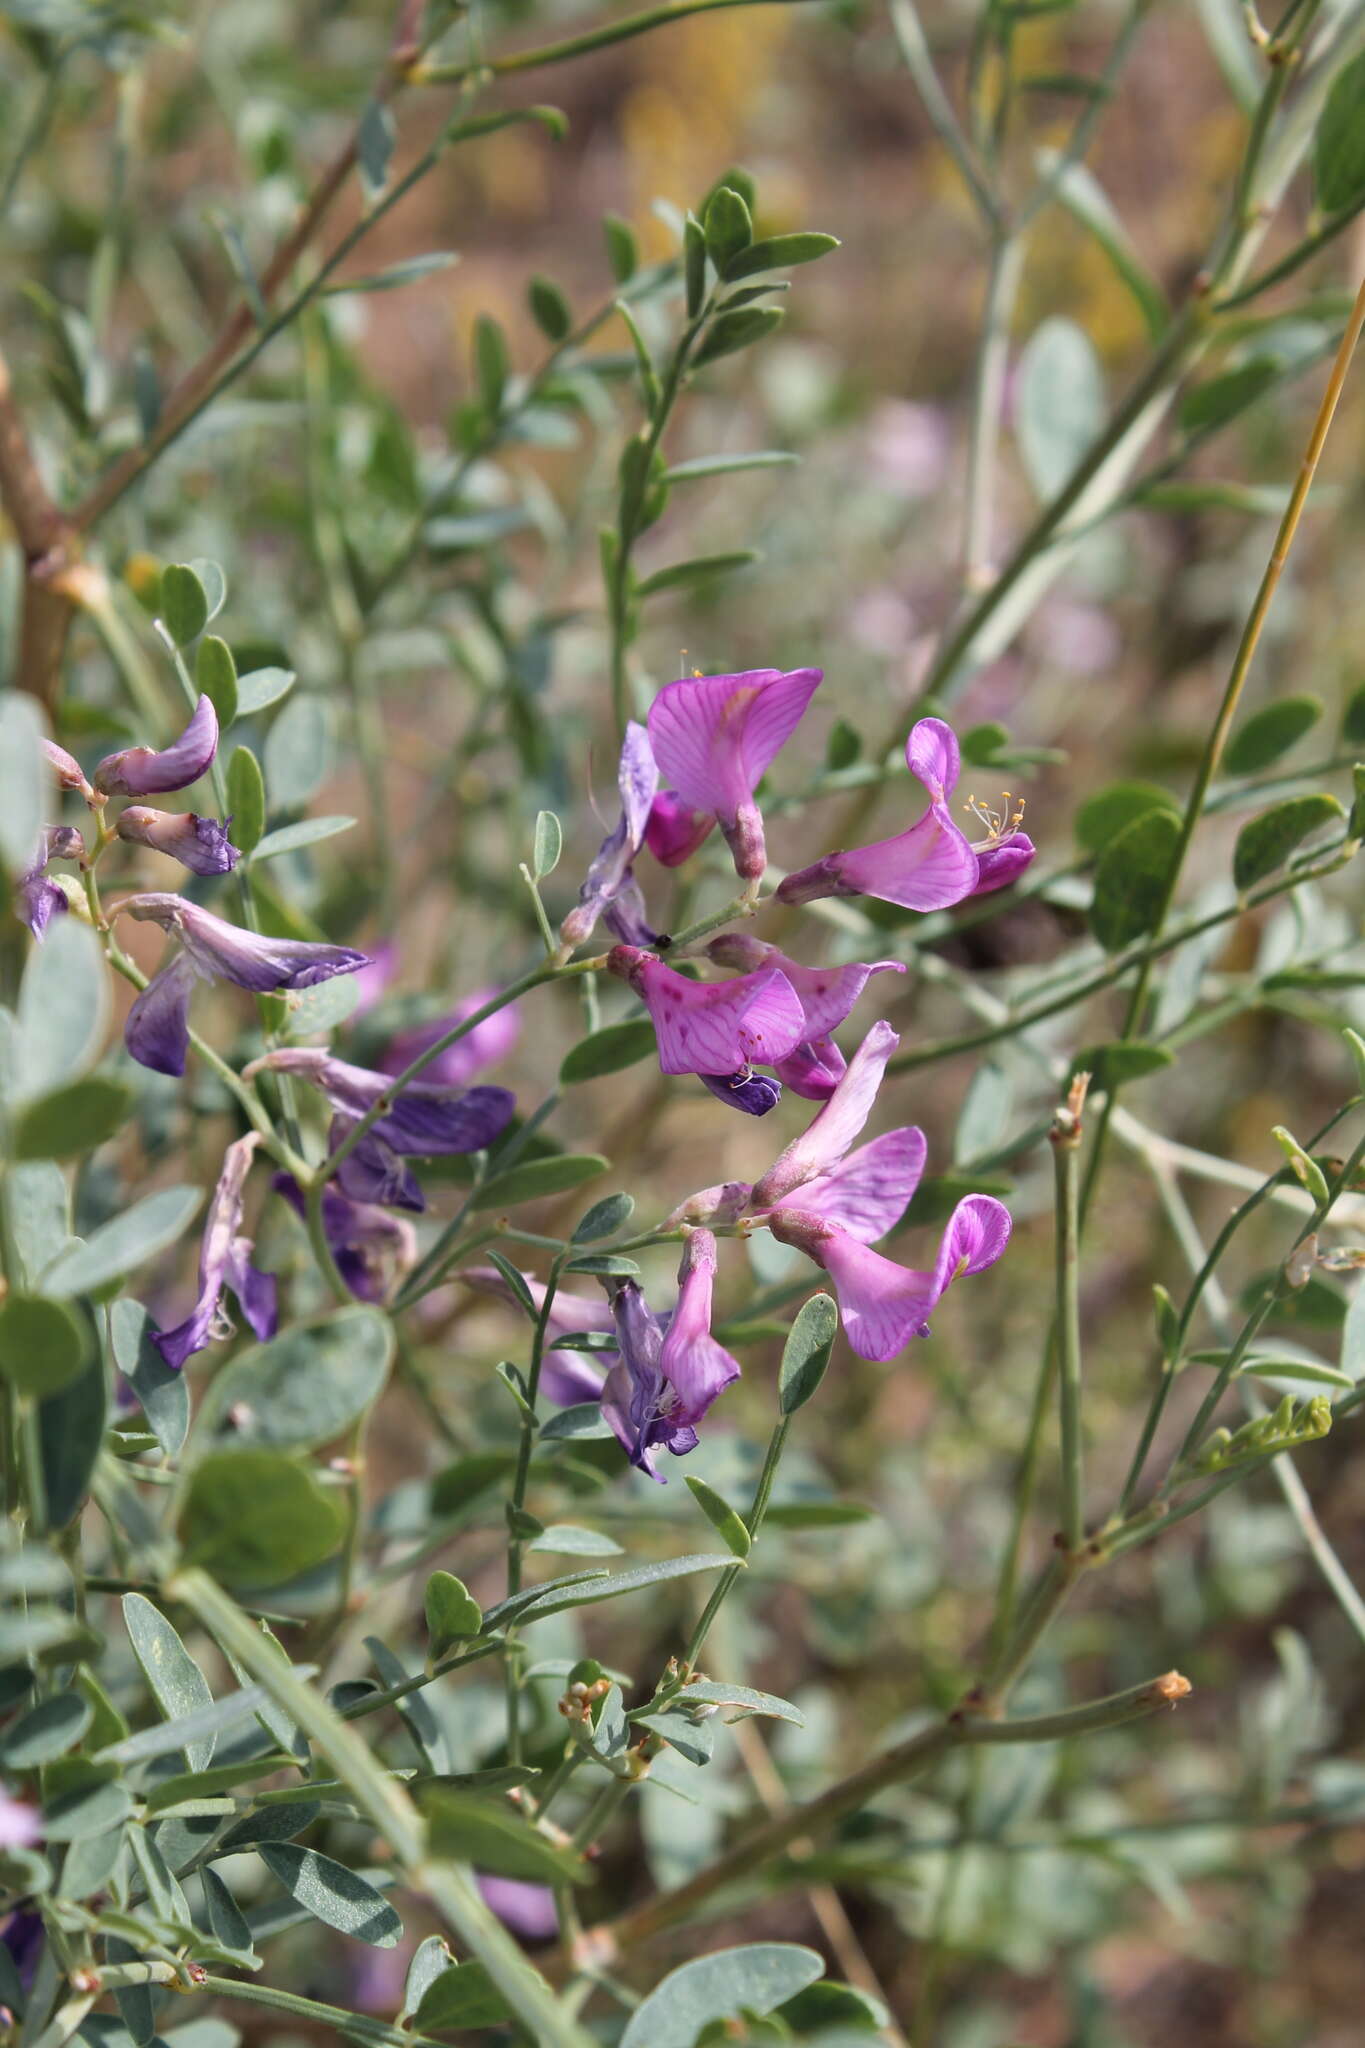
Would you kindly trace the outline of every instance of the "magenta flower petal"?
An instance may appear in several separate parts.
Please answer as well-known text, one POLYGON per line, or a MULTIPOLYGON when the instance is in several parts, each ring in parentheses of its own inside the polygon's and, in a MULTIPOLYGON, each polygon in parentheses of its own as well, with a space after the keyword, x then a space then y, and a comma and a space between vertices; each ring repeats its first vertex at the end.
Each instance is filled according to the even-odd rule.
POLYGON ((204 774, 216 756, 219 734, 217 716, 210 698, 201 694, 187 727, 170 747, 159 751, 146 747, 125 749, 105 757, 98 765, 93 778, 96 789, 107 794, 141 796, 162 794, 188 787, 204 774))
POLYGON ((602 1390, 602 1411, 635 1466, 662 1482, 651 1455, 655 1447, 667 1448, 675 1457, 687 1454, 698 1442, 697 1427, 718 1395, 739 1375, 739 1365, 710 1334, 712 1290, 716 1265, 716 1242, 711 1232, 703 1229, 688 1233, 679 1272, 679 1302, 665 1326, 649 1309, 637 1284, 628 1280, 615 1285, 611 1298, 621 1360, 608 1374, 602 1390))
POLYGON ((754 1187, 753 1206, 756 1211, 774 1207, 801 1184, 831 1172, 848 1151, 868 1119, 888 1062, 899 1043, 899 1037, 885 1021, 879 1021, 871 1028, 832 1095, 803 1134, 789 1145, 754 1187))
POLYGON ((873 1140, 849 1154, 828 1173, 803 1184, 799 1192, 800 1209, 846 1231, 863 1244, 873 1244, 899 1222, 922 1177, 927 1151, 925 1135, 918 1127, 902 1127, 873 1140))
POLYGON ((619 936, 642 934, 646 942, 655 936, 645 923, 643 901, 634 885, 633 864, 643 845, 660 776, 645 728, 632 720, 627 726, 617 773, 621 810, 618 823, 599 848, 579 892, 579 902, 563 921, 560 935, 565 944, 575 948, 587 938, 605 913, 619 936), (624 899, 625 916, 612 919, 610 913, 624 899))
POLYGON ((1008 886, 1018 879, 1035 858, 1036 850, 1030 838, 1022 832, 1014 832, 1010 837, 995 844, 988 843, 977 847, 978 879, 972 894, 979 895, 992 892, 1008 886))
POLYGON ((775 669, 681 679, 665 686, 649 709, 649 735, 657 764, 684 805, 717 818, 734 854, 740 876, 751 880, 762 874, 766 861, 761 818, 754 800, 754 790, 777 753, 795 729, 821 679, 821 670, 806 669, 783 674, 775 669))
POLYGON ((680 865, 696 851, 714 828, 715 818, 710 812, 694 810, 672 791, 664 790, 655 796, 645 834, 645 844, 661 865, 668 867, 680 865))
POLYGON ((794 990, 780 970, 767 969, 720 984, 696 984, 641 949, 619 945, 608 955, 608 969, 627 980, 648 1009, 656 1030, 662 1072, 728 1076, 751 1064, 769 1064, 791 1052, 804 1033, 804 1013, 794 990))
POLYGON ((240 857, 239 850, 229 841, 227 828, 230 820, 222 822, 193 813, 173 814, 145 806, 127 806, 118 818, 117 833, 123 840, 145 844, 175 858, 191 871, 204 876, 231 872, 240 857))
POLYGON ((722 1391, 740 1375, 740 1365, 711 1334, 713 1286, 717 1267, 717 1250, 715 1236, 705 1228, 691 1231, 685 1239, 679 1274, 679 1297, 661 1346, 660 1368, 677 1396, 673 1414, 678 1421, 696 1426, 722 1391))
POLYGON ((476 1884, 488 1908, 514 1933, 526 1940, 541 1941, 554 1938, 560 1929, 553 1891, 549 1887, 527 1881, 477 1873, 476 1884))
POLYGON ((225 1289, 232 1289, 254 1333, 263 1341, 274 1335, 277 1323, 275 1279, 250 1265, 251 1241, 241 1236, 245 1184, 260 1135, 252 1132, 228 1146, 204 1227, 199 1264, 199 1294, 190 1316, 173 1329, 154 1333, 152 1339, 168 1366, 177 1369, 212 1341, 232 1335, 233 1326, 221 1303, 225 1289))
POLYGON ((193 962, 185 952, 178 952, 151 980, 135 1000, 124 1023, 125 1048, 135 1061, 154 1071, 180 1078, 185 1072, 189 1041, 189 1001, 198 977, 193 962))
POLYGON ((917 722, 908 737, 906 745, 907 766, 935 801, 940 802, 951 796, 960 777, 960 748, 955 734, 943 720, 926 718, 917 722))
MULTIPOLYGON (((455 1088, 467 1085, 481 1071, 509 1055, 520 1037, 521 1019, 517 1004, 507 1004, 443 1051, 423 1071, 422 1082, 455 1088)), ((388 1043, 378 1063, 386 1074, 398 1075, 456 1026, 483 1007, 498 991, 484 987, 455 1005, 452 1010, 438 1018, 398 1033, 388 1043)))
POLYGON ((818 1040, 802 1042, 790 1055, 774 1063, 774 1071, 779 1081, 804 1099, 820 1102, 828 1100, 834 1093, 848 1066, 833 1038, 824 1037, 818 1040))

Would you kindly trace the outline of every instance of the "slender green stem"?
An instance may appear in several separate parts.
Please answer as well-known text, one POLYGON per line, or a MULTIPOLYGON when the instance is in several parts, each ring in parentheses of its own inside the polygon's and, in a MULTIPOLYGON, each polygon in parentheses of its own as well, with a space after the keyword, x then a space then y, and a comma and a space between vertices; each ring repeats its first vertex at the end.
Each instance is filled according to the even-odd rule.
POLYGON ((1082 1420, 1082 1371, 1079 1302, 1079 1206, 1078 1199, 1081 1090, 1071 1105, 1058 1110, 1051 1134, 1055 1177, 1055 1341, 1059 1368, 1058 1377, 1063 1501, 1063 1532, 1069 1552, 1078 1551, 1085 1535, 1082 1420))
POLYGON ((952 158, 962 180, 984 219, 996 228, 1002 222, 1002 209, 988 176, 959 121, 939 77, 914 0, 891 0, 890 13, 892 29, 904 63, 914 82, 932 127, 952 158))
POLYGON ((993 521, 996 499, 996 473, 1008 362, 1011 319, 1024 266, 1025 243, 1017 232, 1000 230, 993 239, 976 372, 970 431, 963 547, 963 580, 967 590, 986 588, 994 579, 993 554, 993 521))
MULTIPOLYGON (((791 1422, 790 1416, 782 1416, 772 1431, 752 1503, 744 1521, 752 1539, 756 1539, 764 1519, 791 1422)), ((745 1568, 743 1564, 737 1563, 722 1572, 693 1631, 682 1661, 683 1670, 689 1674, 695 1670, 705 1642, 714 1621, 745 1568)))
POLYGON ((699 13, 713 12, 736 6, 759 4, 795 4, 795 0, 671 0, 671 4, 655 7, 555 43, 485 61, 452 65, 427 63, 414 69, 413 83, 430 84, 458 83, 491 75, 515 73, 567 61, 699 13))
MULTIPOLYGON (((507 1597, 515 1594, 521 1589, 524 1541, 519 1525, 524 1505, 531 1458, 538 1427, 536 1407, 549 1323, 565 1254, 552 1261, 534 1331, 526 1393, 527 1406, 522 1418, 517 1460, 508 1510, 507 1597)), ((521 1700, 520 1651, 514 1627, 506 1630, 504 1667, 507 1714, 507 1746, 510 1763, 521 1762, 520 1704, 521 1700)))

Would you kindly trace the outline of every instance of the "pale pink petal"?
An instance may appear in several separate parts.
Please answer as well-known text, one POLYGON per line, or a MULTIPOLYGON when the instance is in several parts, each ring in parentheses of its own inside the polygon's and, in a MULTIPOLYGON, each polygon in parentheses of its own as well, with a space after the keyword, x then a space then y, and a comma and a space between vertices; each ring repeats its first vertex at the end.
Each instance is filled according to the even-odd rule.
MULTIPOLYGON (((896 837, 829 856, 825 863, 837 874, 837 894, 867 895, 921 912, 950 907, 974 891, 980 872, 976 852, 943 803, 935 803, 921 820, 896 837)), ((784 900, 804 900, 792 891, 784 900)))
POLYGON ((679 1273, 679 1296, 659 1353, 661 1370, 678 1397, 671 1419, 684 1426, 696 1426, 722 1391, 741 1374, 739 1364, 711 1335, 712 1295, 717 1263, 716 1241, 710 1230, 696 1229, 686 1237, 679 1273))
POLYGON ((985 1195, 970 1195, 958 1203, 948 1221, 935 1265, 934 1282, 937 1299, 961 1274, 975 1274, 995 1263, 1006 1250, 1012 1227, 1009 1212, 999 1200, 985 1195))
POLYGON ((899 1035, 883 1020, 872 1026, 834 1093, 803 1134, 791 1143, 754 1187, 753 1205, 756 1211, 772 1207, 805 1182, 828 1173, 843 1158, 867 1121, 889 1060, 899 1044, 899 1035))
POLYGON ((946 723, 936 718, 926 718, 918 722, 911 731, 906 746, 906 764, 937 802, 952 794, 960 775, 960 750, 956 736, 946 723))
POLYGON ((771 669, 708 677, 685 678, 666 685, 650 706, 649 733, 658 767, 685 804, 732 823, 777 752, 795 728, 822 676, 818 670, 798 670, 786 675, 771 669))
POLYGON ((862 1244, 873 1244, 899 1221, 919 1185, 928 1151, 924 1133, 916 1127, 904 1127, 887 1133, 852 1152, 828 1173, 802 1185, 799 1197, 801 1209, 847 1231, 862 1244))

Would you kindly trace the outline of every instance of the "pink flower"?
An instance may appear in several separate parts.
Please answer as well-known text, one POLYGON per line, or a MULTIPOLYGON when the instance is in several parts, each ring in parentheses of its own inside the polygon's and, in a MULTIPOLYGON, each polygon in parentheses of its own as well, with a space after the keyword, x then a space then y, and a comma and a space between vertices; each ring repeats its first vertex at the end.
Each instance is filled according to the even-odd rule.
POLYGON ((889 1060, 899 1044, 899 1035, 883 1019, 872 1026, 835 1089, 805 1132, 787 1147, 753 1188, 752 1207, 756 1212, 776 1207, 795 1189, 821 1176, 828 1176, 843 1159, 866 1124, 889 1060))
POLYGON ((918 822, 896 837, 851 850, 835 852, 785 878, 776 894, 786 903, 803 903, 832 895, 868 895, 920 912, 950 907, 975 892, 1002 887, 1017 876, 1034 856, 1033 844, 1017 828, 1018 812, 999 819, 980 811, 992 834, 979 848, 969 841, 952 817, 948 801, 960 777, 960 753, 955 735, 944 722, 932 718, 919 721, 911 732, 906 749, 907 765, 929 794, 930 806, 918 822))
POLYGON ((43 1841, 42 1817, 34 1806, 12 1796, 0 1787, 0 1850, 25 1849, 43 1841))
POLYGON ((831 1096, 845 1070, 845 1060, 830 1035, 848 1016, 872 975, 885 971, 906 972, 903 962, 888 960, 829 968, 808 967, 792 959, 774 946, 739 931, 712 940, 707 954, 719 964, 752 971, 776 967, 794 988, 806 1020, 802 1042, 790 1054, 772 1063, 778 1078, 800 1096, 819 1101, 831 1096))
POLYGON ((637 1284, 629 1279, 616 1284, 611 1297, 620 1354, 602 1389, 602 1412, 636 1467, 662 1482, 651 1453, 659 1445, 682 1457, 698 1443, 697 1426, 721 1392, 741 1373, 738 1363, 711 1334, 712 1292, 717 1263, 716 1240, 708 1229, 696 1229, 687 1233, 679 1273, 679 1299, 666 1327, 649 1309, 637 1284))
POLYGON ((786 673, 774 670, 681 679, 663 687, 648 713, 649 737, 660 772, 669 779, 681 805, 716 818, 730 846, 740 878, 755 881, 767 865, 762 822, 753 794, 767 768, 795 729, 823 675, 820 670, 804 669, 786 673))
POLYGON ((784 973, 773 967, 710 986, 694 982, 636 947, 617 945, 607 957, 608 969, 628 982, 647 1008, 656 1030, 661 1070, 665 1073, 726 1077, 757 1063, 769 1065, 791 1053, 805 1035, 805 1016, 800 1000, 784 973))
POLYGON ((661 865, 669 867, 681 865, 699 848, 714 827, 715 819, 712 813, 694 810, 671 791, 661 791, 654 797, 645 833, 645 843, 661 865))
POLYGON ((929 1317, 956 1278, 984 1270, 1003 1254, 1010 1236, 1011 1220, 1003 1204, 988 1196, 970 1195, 958 1204, 948 1221, 932 1271, 905 1268, 860 1242, 850 1231, 800 1206, 778 1209, 766 1219, 774 1237, 801 1250, 830 1274, 838 1297, 843 1326, 852 1349, 862 1358, 883 1363, 897 1356, 913 1338, 929 1335, 929 1317))

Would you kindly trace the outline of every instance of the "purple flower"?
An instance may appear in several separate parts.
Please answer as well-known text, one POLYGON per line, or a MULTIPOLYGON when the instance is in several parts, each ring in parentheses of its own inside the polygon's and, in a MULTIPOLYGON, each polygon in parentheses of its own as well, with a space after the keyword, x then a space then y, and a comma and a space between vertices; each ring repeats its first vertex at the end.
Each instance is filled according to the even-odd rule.
POLYGON ((757 1211, 774 1208, 802 1184, 830 1174, 838 1166, 865 1125, 890 1058, 899 1043, 899 1037, 883 1019, 872 1026, 832 1094, 800 1137, 794 1140, 754 1186, 752 1206, 757 1211))
POLYGON ((232 820, 219 821, 193 813, 166 813, 147 806, 130 806, 124 809, 117 822, 117 835, 124 840, 144 844, 169 855, 196 874, 207 876, 231 872, 240 858, 239 850, 229 842, 227 828, 232 820))
MULTIPOLYGON (((41 1913, 32 1907, 18 1907, 0 1923, 0 1941, 9 1952, 22 1989, 26 1994, 31 1991, 45 1943, 46 1929, 41 1913)), ((17 1804, 0 1794, 0 1801, 7 1806, 17 1804)))
POLYGON ((700 1076, 704 1086, 722 1102, 751 1116, 760 1117, 768 1115, 781 1099, 782 1086, 779 1080, 744 1067, 731 1074, 722 1076, 705 1074, 700 1076))
POLYGON ((625 945, 614 947, 606 960, 609 970, 626 980, 645 1005, 656 1028, 661 1071, 670 1074, 692 1073, 724 1078, 737 1076, 752 1064, 771 1064, 791 1053, 805 1035, 805 1015, 795 990, 780 969, 768 968, 718 984, 697 984, 641 949, 625 945))
POLYGON ((476 1874, 476 1884, 487 1906, 512 1932, 529 1941, 542 1941, 554 1938, 559 1930, 559 1920, 553 1892, 549 1887, 532 1882, 494 1875, 476 1874))
POLYGON ((661 791, 655 796, 645 834, 645 843, 661 865, 668 867, 681 865, 700 847, 714 827, 716 821, 713 813, 694 810, 671 791, 661 791))
POLYGON ((188 787, 205 773, 216 755, 219 734, 217 716, 210 698, 201 694, 187 727, 170 747, 159 751, 146 747, 127 748, 105 757, 97 766, 93 779, 96 790, 107 794, 142 796, 162 794, 188 787))
MULTIPOLYGON (((546 1324, 546 1348, 542 1360, 539 1391, 558 1406, 569 1406, 599 1399, 602 1391, 603 1371, 589 1354, 556 1348, 556 1340, 571 1334, 611 1333, 616 1325, 609 1304, 556 1289, 546 1324)), ((518 1306, 517 1298, 505 1277, 495 1267, 462 1270, 459 1278, 474 1289, 518 1306)), ((521 1275, 538 1312, 544 1305, 545 1285, 528 1274, 521 1275)))
POLYGON ((158 923, 182 945, 135 1000, 125 1025, 125 1044, 132 1057, 153 1070, 177 1076, 184 1074, 188 1042, 188 1006, 196 980, 224 979, 254 992, 307 988, 367 964, 367 956, 351 948, 322 943, 263 937, 238 928, 175 893, 140 894, 126 900, 119 908, 136 919, 158 923))
POLYGON ((896 837, 861 848, 836 852, 786 877, 776 893, 784 903, 798 904, 833 895, 869 895, 919 912, 949 907, 977 891, 997 888, 1014 879, 1035 855, 1032 843, 1017 829, 1020 811, 1002 817, 973 806, 991 834, 981 847, 973 845, 954 821, 948 802, 960 776, 960 753, 955 735, 944 722, 932 718, 919 721, 911 732, 906 749, 907 765, 929 794, 929 808, 917 823, 896 837))
POLYGON ((336 1112, 328 1142, 336 1151, 360 1119, 382 1102, 385 1110, 338 1169, 337 1184, 353 1201, 420 1210, 426 1206, 419 1184, 403 1162, 409 1156, 445 1156, 483 1150, 504 1130, 515 1110, 515 1096, 501 1087, 454 1088, 420 1081, 408 1085, 390 1100, 394 1077, 339 1061, 323 1047, 280 1047, 244 1069, 244 1079, 263 1069, 295 1073, 319 1089, 336 1112))
POLYGON ((168 1366, 179 1370, 190 1356, 233 1333, 233 1324, 223 1310, 222 1296, 230 1288, 255 1335, 263 1342, 274 1335, 277 1324, 277 1287, 275 1277, 261 1272, 249 1262, 253 1241, 241 1235, 245 1185, 260 1134, 252 1132, 228 1146, 206 1220, 200 1249, 198 1298, 189 1317, 173 1329, 154 1333, 152 1339, 168 1366))
MULTIPOLYGON (((521 1020, 516 1004, 507 1004, 436 1056, 423 1071, 424 1082, 454 1087, 466 1086, 480 1071, 508 1056, 520 1036, 521 1020)), ((475 992, 440 1017, 397 1033, 388 1043, 379 1060, 385 1074, 398 1075, 456 1026, 479 1010, 498 992, 486 987, 475 992)))
POLYGON ((102 803, 74 757, 56 743, 44 738, 40 745, 59 786, 66 790, 79 793, 92 808, 102 803))
POLYGON ((726 675, 680 679, 663 687, 648 713, 649 736, 660 772, 668 778, 681 805, 715 816, 732 850, 738 875, 748 882, 762 876, 766 863, 762 821, 753 793, 777 753, 794 731, 823 675, 819 669, 802 669, 787 673, 769 669, 726 675))
MULTIPOLYGON (((362 1300, 382 1305, 417 1260, 416 1233, 407 1221, 371 1204, 352 1201, 331 1181, 324 1187, 322 1203, 323 1230, 337 1270, 352 1294, 362 1300)), ((281 1171, 272 1177, 272 1186, 305 1221, 307 1200, 294 1177, 281 1171)))
POLYGON ((82 834, 72 826, 44 827, 34 863, 16 877, 17 913, 37 940, 42 939, 53 916, 67 912, 69 906, 66 894, 57 884, 47 879, 45 869, 54 858, 79 859, 86 853, 82 834))
POLYGON ((617 774, 622 809, 618 824, 601 844, 580 889, 578 903, 563 921, 560 937, 570 951, 586 941, 602 916, 616 937, 630 943, 651 944, 656 936, 646 922, 642 895, 634 878, 633 865, 643 845, 660 776, 645 728, 633 721, 627 725, 617 774))
POLYGON ((885 971, 906 972, 904 964, 893 960, 852 964, 835 968, 813 968, 794 961, 774 946, 741 931, 720 936, 708 946, 709 957, 717 963, 751 972, 767 968, 779 969, 795 991, 803 1009, 805 1027, 802 1041, 791 1053, 773 1063, 779 1080, 807 1099, 824 1100, 831 1096, 845 1069, 845 1062, 830 1034, 848 1016, 872 975, 885 971))
POLYGON ((989 1196, 971 1195, 956 1206, 944 1232, 934 1266, 929 1272, 904 1267, 864 1245, 848 1230, 800 1206, 784 1207, 768 1215, 768 1227, 779 1241, 797 1247, 830 1274, 837 1293, 844 1330, 857 1356, 882 1363, 896 1357, 912 1339, 929 1335, 929 1317, 956 1277, 983 1271, 1004 1253, 1010 1233, 1010 1216, 1002 1203, 989 1196))
POLYGON ((697 1427, 718 1395, 741 1373, 738 1363, 711 1335, 712 1291, 717 1262, 715 1238, 708 1229, 696 1229, 688 1233, 679 1270, 679 1296, 666 1330, 648 1308, 638 1284, 628 1280, 615 1285, 611 1297, 621 1358, 608 1374, 602 1393, 603 1413, 628 1454, 632 1464, 662 1482, 651 1453, 659 1445, 680 1457, 696 1447, 697 1427))

